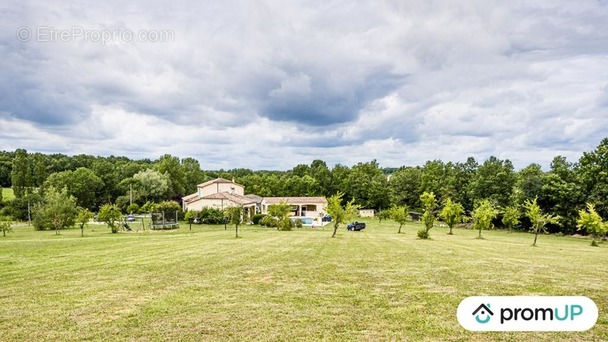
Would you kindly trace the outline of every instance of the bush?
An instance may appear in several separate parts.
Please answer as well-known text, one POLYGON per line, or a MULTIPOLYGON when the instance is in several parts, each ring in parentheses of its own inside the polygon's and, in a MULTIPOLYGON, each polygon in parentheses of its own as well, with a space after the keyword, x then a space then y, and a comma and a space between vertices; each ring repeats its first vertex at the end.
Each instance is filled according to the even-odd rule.
POLYGON ((29 198, 29 207, 34 208, 35 206, 43 201, 43 199, 41 195, 37 193, 33 193, 25 197, 19 198, 15 198, 9 201, 4 202, 5 206, 3 210, 4 215, 13 217, 15 220, 28 221, 28 196, 29 198))
POLYGON ((279 230, 284 231, 291 231, 295 224, 290 218, 286 217, 285 217, 278 222, 278 226, 279 230))
POLYGON ((127 213, 132 214, 138 214, 140 209, 140 206, 136 203, 131 203, 127 208, 127 213))
POLYGON ((255 214, 252 219, 252 223, 255 225, 260 224, 260 222, 263 218, 267 216, 268 215, 262 214, 255 214))
POLYGON ((277 227, 278 224, 277 220, 273 217, 269 215, 265 215, 260 221, 260 224, 267 227, 273 227, 271 228, 277 227))
POLYGON ((426 229, 420 229, 422 230, 418 230, 417 233, 418 238, 423 239, 429 239, 430 237, 430 235, 426 229))
POLYGON ((199 218, 203 223, 210 224, 223 224, 224 222, 224 213, 220 209, 209 207, 205 207, 207 208, 203 208, 199 214, 199 218))
POLYGON ((303 221, 299 218, 294 221, 294 223, 296 228, 302 228, 303 226, 303 221))

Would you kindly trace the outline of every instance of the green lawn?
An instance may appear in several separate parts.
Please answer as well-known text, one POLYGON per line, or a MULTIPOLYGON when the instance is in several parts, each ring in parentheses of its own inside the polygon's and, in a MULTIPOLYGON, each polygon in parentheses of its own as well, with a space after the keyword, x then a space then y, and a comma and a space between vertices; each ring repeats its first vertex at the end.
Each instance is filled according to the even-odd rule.
POLYGON ((5 201, 12 200, 14 197, 13 189, 11 188, 1 188, 2 194, 2 201, 5 201))
POLYGON ((0 341, 129 340, 133 341, 316 340, 478 340, 564 340, 589 341, 608 340, 608 270, 608 243, 592 248, 589 240, 571 237, 539 236, 539 247, 531 247, 533 236, 526 233, 484 232, 484 240, 475 240, 476 231, 455 229, 455 235, 447 236, 447 228, 432 228, 430 242, 415 239, 419 225, 413 223, 404 227, 405 234, 396 234, 398 224, 373 220, 363 232, 339 231, 337 238, 332 239, 330 229, 302 229, 286 232, 251 226, 241 227, 241 238, 235 239, 233 227, 226 231, 220 226, 193 226, 192 232, 185 226, 175 231, 110 234, 106 227, 89 225, 82 239, 78 229, 64 231, 57 237, 54 232, 36 232, 30 227, 17 227, 5 238, 0 237, 0 341), (475 295, 584 295, 594 300, 601 313, 594 329, 580 333, 471 333, 460 327, 456 318, 456 308, 463 298, 475 295))

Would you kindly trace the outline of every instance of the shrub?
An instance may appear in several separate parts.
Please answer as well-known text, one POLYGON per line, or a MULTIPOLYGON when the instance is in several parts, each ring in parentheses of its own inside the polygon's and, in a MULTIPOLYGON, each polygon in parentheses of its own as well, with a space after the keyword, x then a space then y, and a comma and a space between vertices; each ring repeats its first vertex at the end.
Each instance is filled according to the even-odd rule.
POLYGON ((209 207, 207 207, 202 209, 199 215, 200 220, 204 223, 209 224, 223 224, 224 222, 224 213, 220 209, 209 207))
POLYGON ((138 214, 140 209, 140 206, 136 203, 131 203, 127 208, 127 213, 132 214, 138 214))
POLYGON ((155 210, 156 204, 152 202, 148 201, 142 206, 141 205, 140 212, 144 212, 147 213, 155 210))
POLYGON ((430 235, 428 231, 425 229, 420 229, 422 230, 418 230, 417 233, 418 238, 423 239, 429 239, 430 235))
POLYGON ((294 221, 294 223, 296 228, 302 228, 303 226, 303 221, 299 218, 294 221))
POLYGON ((266 215, 260 220, 260 224, 267 227, 277 227, 278 222, 277 222, 276 218, 272 217, 273 216, 266 215))
POLYGON ((252 219, 253 224, 255 225, 260 224, 260 221, 267 215, 263 214, 255 214, 252 219))
POLYGON ((279 230, 284 231, 291 231, 295 224, 290 218, 286 217, 285 217, 278 222, 278 226, 279 230))

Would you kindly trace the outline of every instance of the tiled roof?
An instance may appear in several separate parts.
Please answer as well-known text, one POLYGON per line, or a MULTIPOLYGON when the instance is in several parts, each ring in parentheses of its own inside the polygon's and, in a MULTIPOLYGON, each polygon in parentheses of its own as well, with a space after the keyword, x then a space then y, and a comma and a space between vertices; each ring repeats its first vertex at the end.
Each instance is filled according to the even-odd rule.
POLYGON ((244 196, 256 202, 257 203, 261 203, 263 199, 263 197, 253 194, 247 194, 244 196))
POLYGON ((221 192, 202 197, 201 199, 223 199, 228 200, 241 205, 253 204, 257 203, 255 201, 244 196, 239 195, 235 194, 231 194, 227 192, 221 192))
POLYGON ((233 183, 242 186, 242 185, 233 182, 233 181, 222 178, 217 178, 212 180, 211 180, 198 185, 197 187, 204 187, 211 184, 222 183, 233 183))
POLYGON ((198 194, 197 193, 193 193, 193 194, 188 195, 184 197, 182 197, 182 201, 186 202, 190 202, 198 198, 198 194))
POLYGON ((325 197, 266 197, 262 200, 267 204, 278 204, 278 203, 297 204, 316 203, 327 204, 327 201, 325 197))

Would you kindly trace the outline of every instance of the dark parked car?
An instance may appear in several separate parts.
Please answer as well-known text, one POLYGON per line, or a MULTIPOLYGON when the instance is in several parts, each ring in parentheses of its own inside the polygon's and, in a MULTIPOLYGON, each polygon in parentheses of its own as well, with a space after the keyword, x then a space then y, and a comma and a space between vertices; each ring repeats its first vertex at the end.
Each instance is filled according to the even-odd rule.
POLYGON ((365 229, 366 225, 365 223, 355 222, 354 222, 347 225, 347 230, 358 231, 365 229))

